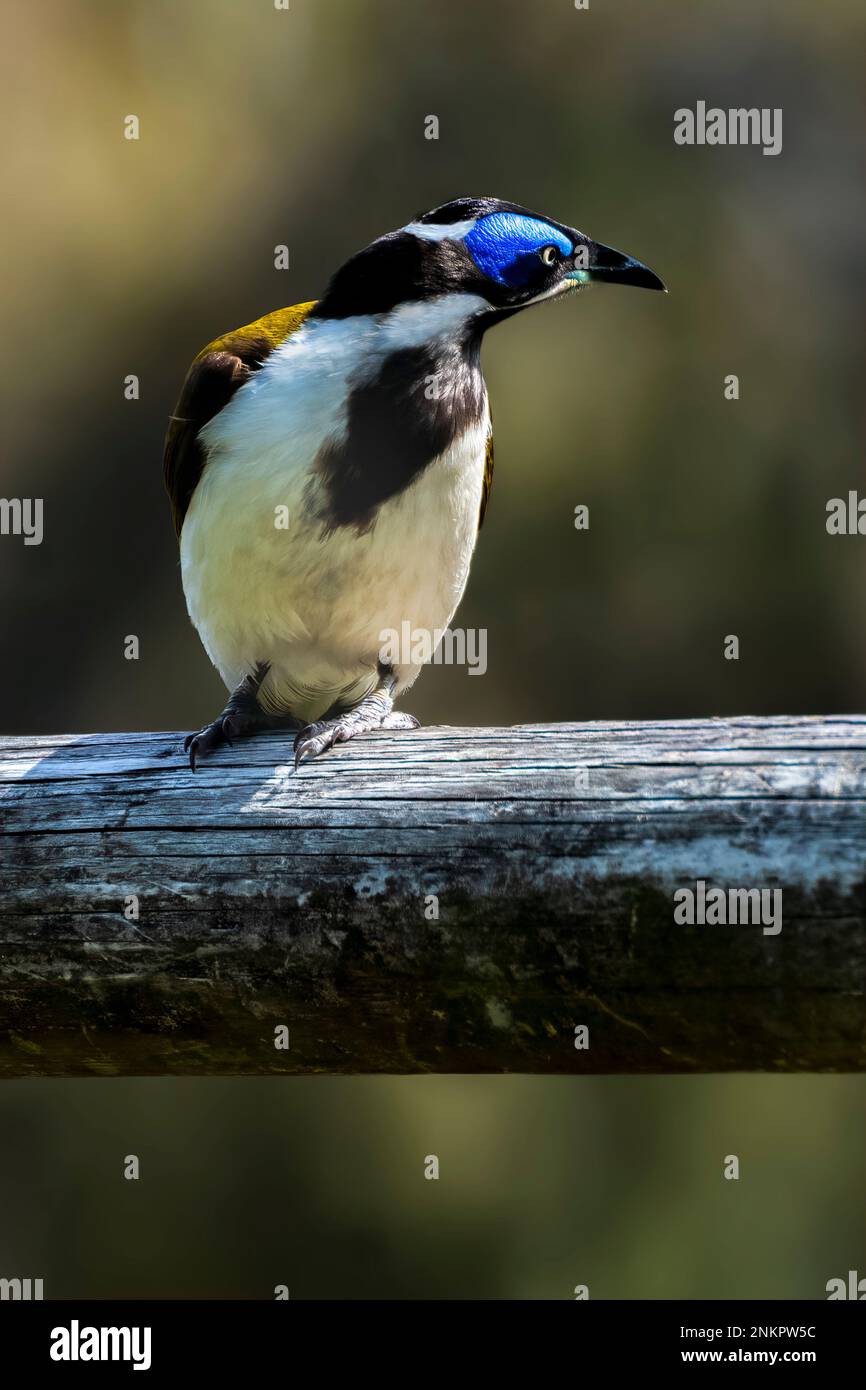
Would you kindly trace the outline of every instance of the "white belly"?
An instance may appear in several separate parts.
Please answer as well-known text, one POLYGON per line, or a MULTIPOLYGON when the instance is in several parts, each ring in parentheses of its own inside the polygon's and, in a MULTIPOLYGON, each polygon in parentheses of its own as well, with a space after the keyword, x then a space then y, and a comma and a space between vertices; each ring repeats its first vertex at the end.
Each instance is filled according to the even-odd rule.
MULTIPOLYGON (((386 635, 408 622, 413 632, 433 632, 447 628, 463 593, 477 534, 489 416, 462 436, 399 494, 380 506, 372 530, 359 536, 353 527, 342 527, 325 536, 304 508, 311 463, 324 436, 309 428, 296 433, 291 443, 264 448, 260 458, 246 456, 241 429, 235 446, 215 450, 192 498, 181 536, 181 569, 189 613, 208 654, 230 690, 262 660, 272 665, 260 697, 268 709, 286 710, 305 720, 319 717, 338 700, 353 703, 375 686, 377 661, 386 635), (280 507, 289 509, 287 530, 274 525, 280 507), (298 458, 298 445, 303 444, 305 459, 298 458)), ((399 691, 411 685, 421 669, 408 658, 395 666, 399 691)))

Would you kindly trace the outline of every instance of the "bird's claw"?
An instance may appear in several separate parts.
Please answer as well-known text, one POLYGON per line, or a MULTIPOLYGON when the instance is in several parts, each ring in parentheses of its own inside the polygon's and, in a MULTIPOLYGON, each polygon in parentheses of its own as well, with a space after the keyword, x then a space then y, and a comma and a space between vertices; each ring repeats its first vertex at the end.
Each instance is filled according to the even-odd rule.
POLYGON ((232 741, 229 735, 229 730, 234 731, 227 716, 220 717, 194 734, 187 735, 184 741, 183 749, 189 756, 189 763, 191 770, 195 773, 198 758, 223 743, 227 743, 232 746, 232 741))
POLYGON ((303 763, 310 761, 337 743, 346 742, 359 734, 380 729, 413 729, 419 727, 419 721, 413 715, 400 711, 390 711, 383 716, 371 717, 361 706, 336 718, 317 721, 302 728, 296 736, 294 746, 296 771, 303 763))
POLYGON ((339 719, 330 721, 317 721, 302 728, 296 736, 294 744, 295 757, 294 762, 296 771, 305 761, 310 761, 338 741, 343 741, 339 732, 339 719))

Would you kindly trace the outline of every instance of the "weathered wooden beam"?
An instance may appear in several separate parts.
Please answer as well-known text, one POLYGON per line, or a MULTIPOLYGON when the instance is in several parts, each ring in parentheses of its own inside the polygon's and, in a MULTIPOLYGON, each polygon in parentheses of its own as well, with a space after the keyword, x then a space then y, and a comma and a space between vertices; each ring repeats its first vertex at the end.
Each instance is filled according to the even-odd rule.
POLYGON ((866 1051, 866 718, 836 717, 546 726, 473 730, 438 728, 363 738, 293 772, 289 738, 272 734, 215 754, 190 774, 175 734, 65 736, 0 740, 0 823, 3 887, 0 909, 0 1075, 179 1074, 514 1071, 551 1073, 862 1069, 866 1051), (760 922, 685 924, 675 921, 675 893, 715 889, 781 889, 781 930, 767 916, 760 922))

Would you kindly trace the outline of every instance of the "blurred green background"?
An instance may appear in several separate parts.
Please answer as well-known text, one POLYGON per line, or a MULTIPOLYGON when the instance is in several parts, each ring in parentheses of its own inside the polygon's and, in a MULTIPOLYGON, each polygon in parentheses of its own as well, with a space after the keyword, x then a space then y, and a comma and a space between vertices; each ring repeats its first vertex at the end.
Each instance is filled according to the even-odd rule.
MULTIPOLYGON (((186 619, 161 468, 161 439, 189 360, 206 341, 273 308, 317 296, 335 266, 374 237, 451 196, 490 193, 548 213, 648 262, 670 286, 667 298, 611 288, 524 315, 489 335, 484 358, 496 426, 497 475, 460 623, 489 630, 487 678, 440 666, 427 670, 405 704, 427 722, 474 723, 863 710, 865 689, 863 540, 826 535, 826 500, 863 486, 864 139, 862 73, 866 12, 859 0, 592 0, 584 13, 565 0, 296 0, 285 13, 264 0, 46 0, 7 13, 0 57, 6 274, 0 292, 7 359, 0 380, 3 496, 45 499, 44 544, 0 537, 0 728, 7 733, 197 727, 220 707, 223 691, 186 619), (673 111, 696 103, 784 108, 784 152, 674 146, 673 111), (723 660, 725 634, 741 636, 741 660, 723 660), (590 505, 590 531, 573 531, 575 504, 590 505), (723 377, 740 375, 740 401, 723 399, 723 377), (275 245, 290 246, 291 271, 274 270, 275 245), (140 141, 123 140, 125 115, 141 118, 140 141), (141 660, 124 661, 123 638, 139 635, 141 660), (124 400, 123 379, 140 376, 141 400, 124 400), (439 116, 440 140, 424 140, 426 115, 439 116)), ((604 1297, 822 1297, 826 1279, 863 1265, 864 1084, 856 1077, 682 1079, 445 1078, 9 1083, 0 1090, 0 1275, 44 1277, 48 1295, 267 1296, 279 1281, 299 1296, 567 1297, 578 1281, 604 1297), (744 1168, 739 1184, 721 1180, 722 1156, 736 1152, 744 1168), (422 1180, 423 1156, 434 1151, 443 1163, 439 1184, 422 1180), (122 1156, 140 1154, 143 1180, 123 1182, 122 1156)))

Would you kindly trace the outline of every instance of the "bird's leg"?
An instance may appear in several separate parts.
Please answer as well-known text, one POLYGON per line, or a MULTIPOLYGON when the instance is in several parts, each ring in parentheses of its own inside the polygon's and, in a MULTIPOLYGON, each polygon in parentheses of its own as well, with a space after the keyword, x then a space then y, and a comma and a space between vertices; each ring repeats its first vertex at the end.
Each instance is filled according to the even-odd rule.
POLYGON ((418 727, 419 721, 410 714, 393 711, 394 691, 397 681, 391 668, 379 666, 380 681, 375 690, 351 709, 336 716, 312 723, 301 729, 295 740, 295 766, 310 760, 336 743, 347 741, 359 734, 382 728, 391 729, 412 729, 418 727))
POLYGON ((293 728, 298 728, 298 721, 269 715, 258 703, 257 695, 270 667, 270 663, 261 661, 250 675, 246 676, 232 693, 224 709, 216 719, 196 733, 188 735, 184 742, 184 751, 189 753, 190 768, 195 771, 198 758, 223 743, 232 744, 234 739, 250 734, 262 728, 269 728, 289 723, 293 728))

